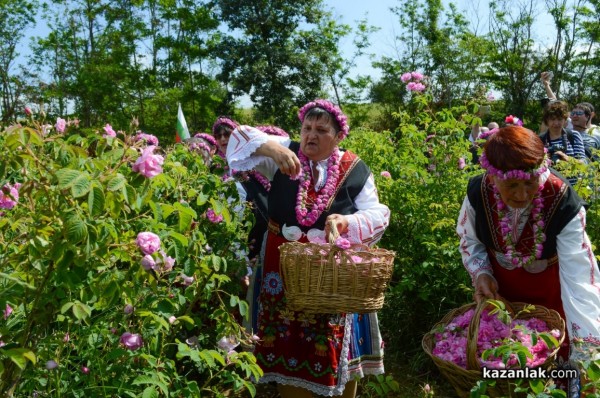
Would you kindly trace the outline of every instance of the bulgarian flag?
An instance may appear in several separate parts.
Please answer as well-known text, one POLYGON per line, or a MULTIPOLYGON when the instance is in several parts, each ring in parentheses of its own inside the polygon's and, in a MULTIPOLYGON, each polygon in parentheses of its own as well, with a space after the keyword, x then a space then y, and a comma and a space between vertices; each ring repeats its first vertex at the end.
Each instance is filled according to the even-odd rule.
POLYGON ((182 141, 190 138, 190 136, 186 121, 184 116, 182 110, 180 103, 178 103, 177 124, 175 141, 178 143, 182 141))

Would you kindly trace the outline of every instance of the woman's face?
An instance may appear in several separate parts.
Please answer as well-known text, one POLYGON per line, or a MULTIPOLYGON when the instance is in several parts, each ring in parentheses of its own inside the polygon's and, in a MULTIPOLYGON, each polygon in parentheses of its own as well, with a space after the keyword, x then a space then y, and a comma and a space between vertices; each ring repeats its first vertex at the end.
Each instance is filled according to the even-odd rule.
POLYGON ((232 132, 228 129, 219 129, 215 134, 215 139, 219 148, 219 151, 225 154, 226 154, 227 147, 231 133, 232 132))
POLYGON ((567 120, 562 118, 554 117, 550 117, 547 122, 550 132, 557 133, 562 132, 562 128, 566 125, 567 120))
POLYGON ((317 161, 328 158, 340 141, 339 135, 335 130, 330 120, 325 117, 318 118, 305 119, 302 124, 301 131, 301 138, 300 147, 302 151, 310 160, 317 161))
POLYGON ((516 179, 511 179, 503 180, 496 176, 493 176, 493 181, 497 188, 504 203, 513 208, 526 208, 532 201, 539 188, 539 175, 528 180, 516 179))

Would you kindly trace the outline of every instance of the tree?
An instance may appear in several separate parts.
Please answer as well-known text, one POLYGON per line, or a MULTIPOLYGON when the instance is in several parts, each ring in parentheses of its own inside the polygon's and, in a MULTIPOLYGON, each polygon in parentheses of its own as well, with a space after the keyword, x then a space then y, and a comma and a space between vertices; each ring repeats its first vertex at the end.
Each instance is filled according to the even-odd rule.
POLYGON ((322 46, 317 37, 325 28, 330 32, 339 31, 334 23, 329 22, 330 15, 323 10, 322 0, 279 1, 259 0, 250 2, 241 0, 217 0, 222 20, 226 23, 232 33, 224 37, 219 53, 221 60, 221 71, 217 77, 230 91, 230 101, 246 93, 254 103, 257 119, 272 121, 284 127, 297 126, 297 119, 290 111, 308 100, 312 100, 323 95, 325 82, 328 77, 326 64, 323 59, 334 59, 340 55, 336 47, 322 46))
POLYGON ((36 8, 37 6, 36 0, 5 0, 0 2, 0 95, 1 99, 0 106, 0 120, 6 123, 15 119, 16 115, 15 106, 19 101, 22 83, 17 77, 12 74, 12 68, 19 54, 17 51, 17 46, 23 37, 27 27, 34 24, 36 8))

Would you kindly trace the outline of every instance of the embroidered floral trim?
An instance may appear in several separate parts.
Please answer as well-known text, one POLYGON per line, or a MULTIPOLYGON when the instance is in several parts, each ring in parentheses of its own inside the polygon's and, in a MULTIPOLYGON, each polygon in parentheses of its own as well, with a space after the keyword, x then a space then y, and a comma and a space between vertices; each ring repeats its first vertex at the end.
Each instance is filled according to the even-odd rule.
POLYGON ((300 181, 298 189, 295 211, 296 211, 296 217, 301 226, 312 226, 323 212, 334 193, 339 179, 340 150, 336 145, 327 163, 327 179, 323 188, 319 192, 309 212, 308 195, 308 191, 312 177, 309 160, 301 150, 297 153, 302 166, 302 171, 298 177, 300 181))
POLYGON ((526 171, 517 169, 513 170, 509 170, 505 172, 494 167, 489 161, 486 156, 484 151, 480 157, 479 160, 481 167, 485 169, 488 174, 496 176, 503 180, 512 179, 530 180, 533 177, 537 177, 541 175, 546 171, 547 171, 550 164, 550 161, 545 154, 545 156, 538 168, 526 171))
POLYGON ((494 196, 497 203, 498 215, 500 222, 501 233, 505 244, 506 250, 504 254, 509 261, 515 266, 519 268, 528 266, 541 257, 543 249, 543 245, 546 239, 544 232, 545 223, 542 219, 543 201, 540 196, 544 185, 540 185, 536 194, 532 202, 533 206, 530 214, 533 219, 534 245, 531 254, 525 256, 516 250, 516 242, 513 241, 512 226, 511 219, 506 211, 507 205, 502 201, 501 196, 496 186, 494 186, 494 196))

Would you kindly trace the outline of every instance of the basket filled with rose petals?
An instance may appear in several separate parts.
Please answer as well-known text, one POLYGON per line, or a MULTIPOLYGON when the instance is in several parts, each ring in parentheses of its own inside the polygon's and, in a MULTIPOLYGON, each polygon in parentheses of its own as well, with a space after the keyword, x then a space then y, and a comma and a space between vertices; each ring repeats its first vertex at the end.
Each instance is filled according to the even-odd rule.
MULTIPOLYGON (((491 369, 520 369, 521 373, 515 371, 515 375, 526 374, 530 377, 540 373, 534 369, 547 369, 552 366, 558 351, 565 337, 565 323, 558 313, 545 307, 516 302, 509 302, 502 300, 482 300, 479 304, 471 303, 450 311, 423 338, 422 345, 426 353, 431 357, 441 373, 455 389, 460 398, 469 397, 471 389, 483 378, 482 368, 491 369)), ((488 386, 486 394, 491 397, 499 397, 514 396, 515 380, 498 379, 494 386, 488 386)))
POLYGON ((384 300, 384 294, 393 272, 394 252, 380 248, 376 248, 358 244, 352 244, 344 238, 331 236, 328 244, 315 243, 287 242, 280 246, 280 265, 288 308, 293 310, 316 313, 363 313, 374 312, 382 308, 384 300))

